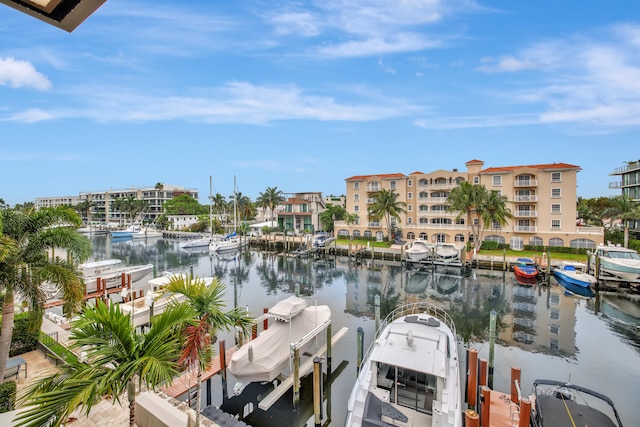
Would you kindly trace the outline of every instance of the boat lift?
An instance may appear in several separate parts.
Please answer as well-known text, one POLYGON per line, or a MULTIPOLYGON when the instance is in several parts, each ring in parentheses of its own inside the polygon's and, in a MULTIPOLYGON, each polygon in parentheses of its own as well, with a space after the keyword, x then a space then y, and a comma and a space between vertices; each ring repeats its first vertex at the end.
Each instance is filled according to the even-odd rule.
POLYGON ((281 383, 258 404, 259 408, 266 411, 281 397, 284 395, 289 388, 293 387, 293 406, 295 410, 299 407, 300 399, 300 378, 310 372, 313 367, 313 361, 315 357, 321 357, 325 352, 327 355, 327 372, 331 372, 331 368, 332 346, 345 336, 348 331, 348 327, 344 327, 332 337, 331 318, 315 328, 297 342, 290 344, 290 359, 293 364, 292 374, 284 379, 281 383), (323 345, 301 365, 300 362, 300 350, 325 329, 327 334, 327 342, 323 345))

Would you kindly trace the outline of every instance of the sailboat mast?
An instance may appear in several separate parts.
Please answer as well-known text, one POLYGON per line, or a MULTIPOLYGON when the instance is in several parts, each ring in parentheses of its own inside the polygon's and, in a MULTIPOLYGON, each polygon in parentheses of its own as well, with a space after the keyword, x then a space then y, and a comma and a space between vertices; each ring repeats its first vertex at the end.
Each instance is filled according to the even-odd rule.
POLYGON ((210 183, 209 202, 209 210, 210 230, 210 239, 212 239, 213 233, 213 228, 212 209, 212 198, 213 200, 212 191, 212 177, 210 174, 210 183))
POLYGON ((234 232, 237 232, 237 192, 236 177, 234 174, 234 232))

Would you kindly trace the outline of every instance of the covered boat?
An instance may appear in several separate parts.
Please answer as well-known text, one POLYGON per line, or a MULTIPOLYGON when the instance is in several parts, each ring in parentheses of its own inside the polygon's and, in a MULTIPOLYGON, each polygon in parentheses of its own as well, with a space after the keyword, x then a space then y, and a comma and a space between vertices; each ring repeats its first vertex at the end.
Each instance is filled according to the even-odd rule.
POLYGON ((538 270, 535 264, 532 259, 528 258, 517 258, 515 265, 513 266, 514 274, 522 278, 535 278, 538 274, 538 270))
POLYGON ((588 287, 598 281, 594 277, 586 272, 586 264, 577 262, 563 261, 559 266, 553 269, 553 274, 564 282, 583 287, 588 287))
MULTIPOLYGON (((272 306, 267 315, 275 320, 268 328, 255 339, 239 348, 230 359, 229 371, 238 381, 246 383, 272 381, 289 368, 290 344, 298 341, 318 326, 331 318, 331 312, 329 306, 308 306, 306 300, 292 296, 272 306)), ((314 344, 312 339, 308 345, 314 344)))
POLYGON ((412 262, 416 262, 428 260, 432 260, 435 246, 423 240, 419 239, 414 241, 407 244, 408 246, 404 251, 406 261, 412 262))
POLYGON ((462 427, 462 416, 461 389, 456 331, 452 319, 441 308, 424 301, 403 306, 393 311, 384 321, 361 366, 361 370, 349 398, 345 425, 350 427, 381 426, 392 425, 462 427))
POLYGON ((531 425, 535 427, 562 427, 566 426, 581 427, 622 427, 622 423, 614 404, 608 397, 600 393, 574 384, 551 380, 538 379, 533 382, 535 407, 531 415, 531 425))
POLYGON ((622 247, 618 245, 598 245, 595 252, 591 254, 593 265, 596 265, 596 260, 599 259, 601 268, 603 272, 627 281, 634 282, 640 281, 640 256, 635 250, 622 247))

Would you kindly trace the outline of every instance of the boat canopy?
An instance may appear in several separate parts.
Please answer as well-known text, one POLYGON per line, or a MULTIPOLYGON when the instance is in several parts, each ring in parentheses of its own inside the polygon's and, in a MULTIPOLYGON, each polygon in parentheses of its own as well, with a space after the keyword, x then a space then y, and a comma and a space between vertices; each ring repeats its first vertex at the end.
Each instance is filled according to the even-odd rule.
POLYGON ((276 305, 269 309, 268 316, 272 318, 286 322, 290 321, 294 317, 304 310, 307 306, 307 302, 304 300, 294 296, 288 298, 277 303, 276 305))

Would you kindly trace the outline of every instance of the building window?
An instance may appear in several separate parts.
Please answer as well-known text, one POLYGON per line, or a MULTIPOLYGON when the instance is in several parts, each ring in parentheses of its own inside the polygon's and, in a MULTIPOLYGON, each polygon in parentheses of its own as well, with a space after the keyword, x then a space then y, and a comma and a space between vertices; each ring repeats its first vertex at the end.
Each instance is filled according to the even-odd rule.
POLYGON ((427 233, 420 233, 419 235, 419 239, 423 240, 427 240, 428 236, 427 233))
POLYGON ((359 202, 359 194, 354 194, 354 202, 359 202))
POLYGON ((412 192, 408 192, 407 195, 407 199, 412 199, 412 192))
POLYGON ((354 212, 359 212, 359 205, 354 205, 354 212))
POLYGON ((553 198, 557 198, 561 197, 561 189, 559 188, 552 188, 551 193, 551 197, 553 198))
POLYGON ((480 182, 479 176, 474 176, 473 179, 473 184, 478 185, 480 182))
POLYGON ((492 175, 492 185, 495 186, 501 186, 502 182, 502 176, 498 175, 494 175, 493 177, 492 175))
POLYGON ((559 204, 552 204, 551 207, 551 213, 554 214, 560 214, 561 212, 561 205, 559 204))
POLYGON ((408 217, 407 220, 407 224, 412 224, 413 222, 412 218, 410 217, 408 217))
POLYGON ((556 230, 561 229, 561 221, 558 219, 552 219, 551 222, 551 229, 556 230))
POLYGON ((412 210, 413 205, 407 205, 407 208, 410 213, 412 210))
POLYGON ((355 182, 354 185, 354 190, 359 190, 359 182, 355 182))
POLYGON ((559 238, 551 238, 549 241, 549 246, 554 247, 563 247, 564 245, 563 239, 559 238))
POLYGON ((391 190, 395 190, 397 187, 396 181, 395 180, 391 180, 393 181, 390 181, 390 188, 391 190))
POLYGON ((552 172, 551 175, 551 182, 558 183, 556 182, 561 182, 561 172, 552 172))
POLYGON ((412 180, 408 180, 408 185, 407 183, 408 187, 412 187, 412 180))

